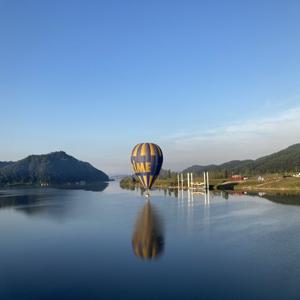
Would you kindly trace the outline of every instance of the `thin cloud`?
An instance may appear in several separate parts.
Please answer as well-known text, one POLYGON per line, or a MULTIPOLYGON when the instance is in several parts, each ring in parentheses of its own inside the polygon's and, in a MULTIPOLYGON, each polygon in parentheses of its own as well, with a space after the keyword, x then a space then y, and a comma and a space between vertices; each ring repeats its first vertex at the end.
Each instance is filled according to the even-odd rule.
POLYGON ((207 130, 190 133, 180 132, 165 139, 166 149, 172 148, 172 151, 168 151, 168 165, 173 166, 177 169, 183 168, 193 164, 221 163, 229 160, 238 159, 256 158, 279 150, 292 144, 300 142, 300 106, 280 112, 276 116, 264 118, 248 120, 244 122, 238 122, 207 130))

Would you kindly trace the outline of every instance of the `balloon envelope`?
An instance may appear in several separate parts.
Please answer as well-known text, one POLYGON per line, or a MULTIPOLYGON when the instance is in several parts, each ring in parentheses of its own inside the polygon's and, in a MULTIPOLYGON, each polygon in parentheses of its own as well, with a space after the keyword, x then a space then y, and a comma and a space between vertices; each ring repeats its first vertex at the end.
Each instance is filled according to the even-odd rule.
POLYGON ((146 189, 150 189, 154 183, 160 172, 163 161, 163 154, 161 149, 158 145, 151 143, 140 143, 135 146, 132 151, 131 160, 132 166, 133 164, 133 169, 136 175, 139 179, 142 184, 146 189))

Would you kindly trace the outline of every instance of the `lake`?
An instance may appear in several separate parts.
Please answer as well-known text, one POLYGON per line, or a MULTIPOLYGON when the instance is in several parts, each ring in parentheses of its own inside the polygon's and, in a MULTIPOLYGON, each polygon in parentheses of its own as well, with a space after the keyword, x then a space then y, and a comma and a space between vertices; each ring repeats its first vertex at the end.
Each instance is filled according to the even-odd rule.
POLYGON ((260 196, 219 194, 201 195, 192 195, 186 192, 179 193, 177 198, 171 192, 153 191, 149 202, 137 191, 120 190, 117 182, 112 182, 107 187, 97 191, 45 188, 0 190, 0 234, 1 238, 0 257, 0 299, 35 299, 39 300, 76 299, 300 299, 300 206, 280 204, 260 196))

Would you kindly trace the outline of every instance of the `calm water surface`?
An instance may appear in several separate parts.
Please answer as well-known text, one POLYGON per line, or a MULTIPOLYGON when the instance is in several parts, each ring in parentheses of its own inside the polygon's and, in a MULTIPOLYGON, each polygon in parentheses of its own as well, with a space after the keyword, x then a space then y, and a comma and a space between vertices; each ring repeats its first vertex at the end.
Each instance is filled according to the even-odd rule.
POLYGON ((209 200, 200 195, 191 196, 185 192, 177 198, 166 193, 154 191, 149 203, 141 196, 139 191, 130 191, 120 190, 116 181, 102 191, 62 190, 49 188, 35 189, 0 190, 0 299, 36 299, 40 300, 73 299, 300 299, 300 206, 278 204, 257 196, 233 196, 225 197, 211 194, 209 200))

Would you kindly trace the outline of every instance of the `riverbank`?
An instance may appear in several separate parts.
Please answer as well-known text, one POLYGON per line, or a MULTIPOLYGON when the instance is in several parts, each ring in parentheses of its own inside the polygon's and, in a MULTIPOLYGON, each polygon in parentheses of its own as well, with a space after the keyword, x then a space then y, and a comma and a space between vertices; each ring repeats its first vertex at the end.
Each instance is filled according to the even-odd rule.
POLYGON ((273 178, 267 178, 262 182, 258 182, 254 180, 248 180, 244 182, 241 182, 235 186, 235 190, 239 190, 264 191, 299 191, 300 193, 300 178, 290 177, 277 177, 273 178))
MULTIPOLYGON (((239 191, 246 191, 261 192, 265 191, 300 192, 300 177, 292 177, 280 175, 267 174, 259 179, 255 177, 252 177, 246 180, 237 181, 227 180, 223 178, 221 179, 210 179, 210 190, 239 191)), ((177 186, 177 180, 173 178, 168 179, 158 179, 154 184, 153 188, 159 188, 164 189, 173 188, 177 186)), ((140 183, 133 178, 129 176, 130 177, 123 178, 120 182, 120 187, 128 189, 133 189, 136 187, 140 187, 140 183)))

